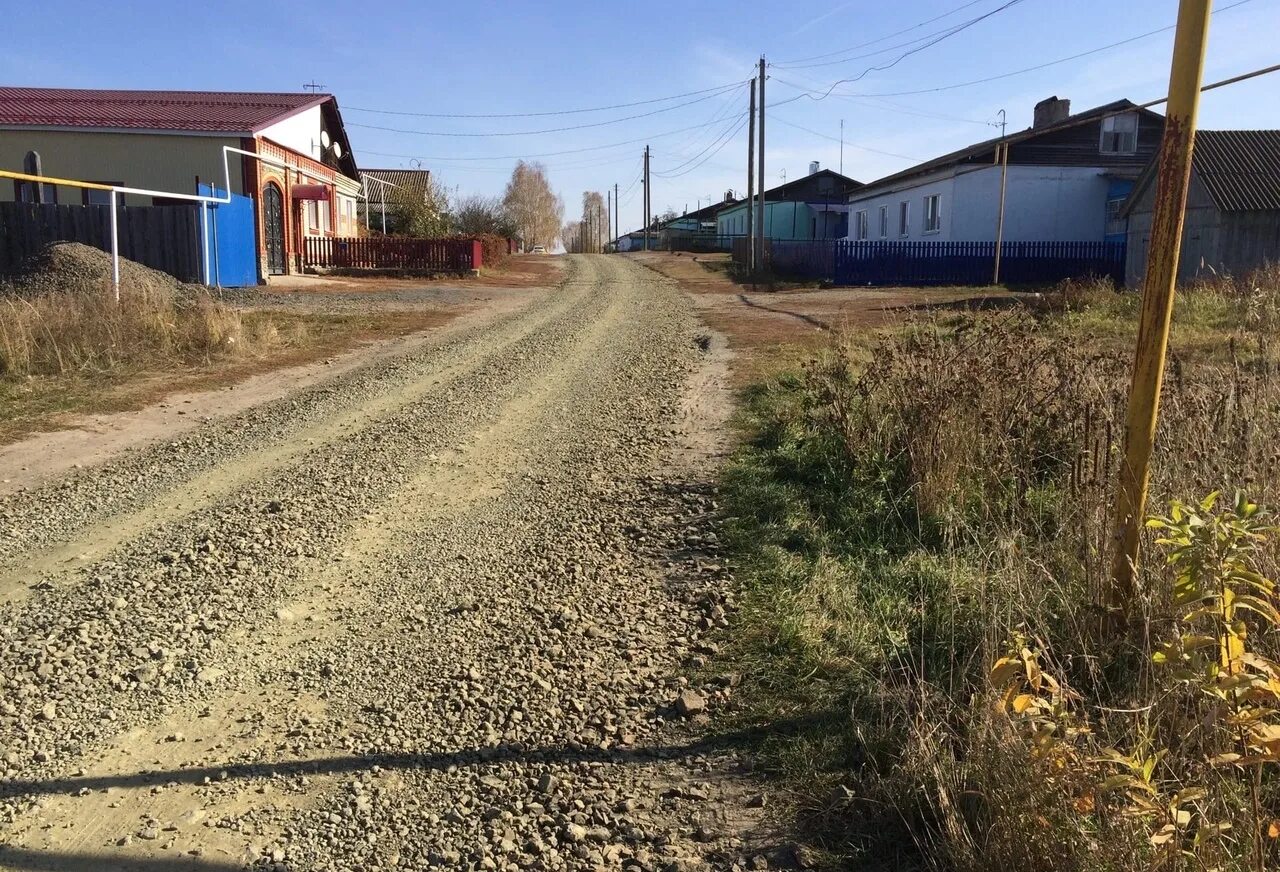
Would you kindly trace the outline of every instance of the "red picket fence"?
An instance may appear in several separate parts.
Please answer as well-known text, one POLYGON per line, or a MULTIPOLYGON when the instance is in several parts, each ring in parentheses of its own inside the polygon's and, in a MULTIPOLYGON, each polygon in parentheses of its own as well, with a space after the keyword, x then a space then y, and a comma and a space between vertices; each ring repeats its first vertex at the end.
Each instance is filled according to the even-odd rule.
POLYGON ((349 238, 305 237, 304 262, 306 267, 389 269, 453 272, 465 272, 482 268, 483 263, 483 248, 480 239, 449 240, 403 237, 349 238))

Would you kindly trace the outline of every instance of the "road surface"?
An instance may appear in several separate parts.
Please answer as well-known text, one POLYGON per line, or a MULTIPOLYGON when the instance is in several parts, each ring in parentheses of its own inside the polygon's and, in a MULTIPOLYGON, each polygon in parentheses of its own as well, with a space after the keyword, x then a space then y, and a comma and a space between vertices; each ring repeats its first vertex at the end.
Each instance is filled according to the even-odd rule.
POLYGON ((733 679, 701 668, 733 609, 715 538, 711 472, 724 418, 723 369, 679 288, 622 257, 573 257, 559 289, 402 354, 382 355, 285 396, 0 500, 0 864, 3 869, 287 870, 460 869, 729 869, 749 862, 758 821, 734 750, 701 739, 707 717, 731 697, 733 679))

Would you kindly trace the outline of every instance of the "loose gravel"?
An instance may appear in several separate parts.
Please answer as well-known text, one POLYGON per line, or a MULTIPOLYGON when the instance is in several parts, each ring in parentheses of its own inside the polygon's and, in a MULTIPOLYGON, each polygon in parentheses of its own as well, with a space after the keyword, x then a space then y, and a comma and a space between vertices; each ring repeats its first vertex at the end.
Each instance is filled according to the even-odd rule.
POLYGON ((702 740, 710 716, 731 702, 736 678, 706 670, 734 607, 714 528, 717 510, 707 468, 678 459, 681 402, 700 355, 696 324, 682 295, 664 280, 618 258, 575 257, 562 288, 529 309, 418 354, 351 373, 299 395, 48 487, 0 500, 0 561, 44 567, 26 596, 0 607, 0 821, 10 848, 0 848, 0 867, 64 856, 100 869, 167 856, 175 868, 310 870, 422 869, 747 869, 788 865, 795 852, 760 847, 758 792, 733 748, 702 740), (142 514, 126 539, 68 571, 30 561, 40 549, 75 547, 99 521, 126 510, 142 514), (207 502, 168 502, 193 477, 216 476, 222 469, 235 483, 207 502), (236 479, 235 466, 294 441, 304 444, 236 479))

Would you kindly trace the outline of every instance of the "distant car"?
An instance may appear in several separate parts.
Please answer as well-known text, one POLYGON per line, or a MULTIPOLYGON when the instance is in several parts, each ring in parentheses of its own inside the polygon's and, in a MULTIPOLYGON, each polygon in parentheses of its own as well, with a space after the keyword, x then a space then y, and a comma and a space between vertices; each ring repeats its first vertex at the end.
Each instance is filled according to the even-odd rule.
POLYGON ((534 245, 531 250, 531 254, 546 254, 547 251, 544 245, 538 244, 540 245, 534 245))

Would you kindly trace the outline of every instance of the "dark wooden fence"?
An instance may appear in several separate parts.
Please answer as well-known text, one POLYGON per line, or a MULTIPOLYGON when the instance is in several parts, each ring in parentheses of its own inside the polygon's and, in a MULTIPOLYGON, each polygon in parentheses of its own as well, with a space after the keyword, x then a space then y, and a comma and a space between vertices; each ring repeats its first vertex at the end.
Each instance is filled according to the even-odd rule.
MULTIPOLYGON (((200 216, 198 206, 179 206, 120 207, 118 216, 119 252, 122 257, 165 272, 184 282, 200 282, 203 262, 200 241, 200 216)), ((27 258, 39 252, 44 245, 57 241, 79 242, 107 251, 111 250, 110 207, 0 202, 0 274, 15 272, 27 258)))
POLYGON ((386 237, 357 238, 337 238, 307 237, 305 241, 304 265, 308 267, 426 271, 463 272, 481 268, 483 264, 482 243, 478 240, 433 239, 386 237))
MULTIPOLYGON (((994 242, 801 240, 767 240, 765 266, 778 275, 825 280, 840 285, 986 285, 992 281, 996 247, 994 242)), ((1069 242, 1005 242, 1001 248, 1001 283, 1018 284, 1048 283, 1074 277, 1108 277, 1120 284, 1124 282, 1125 243, 1069 242)), ((734 244, 734 260, 745 263, 747 251, 745 240, 734 244)))
POLYGON ((746 238, 739 235, 698 234, 688 233, 672 233, 667 237, 666 247, 669 251, 694 252, 732 252, 735 240, 746 238))

